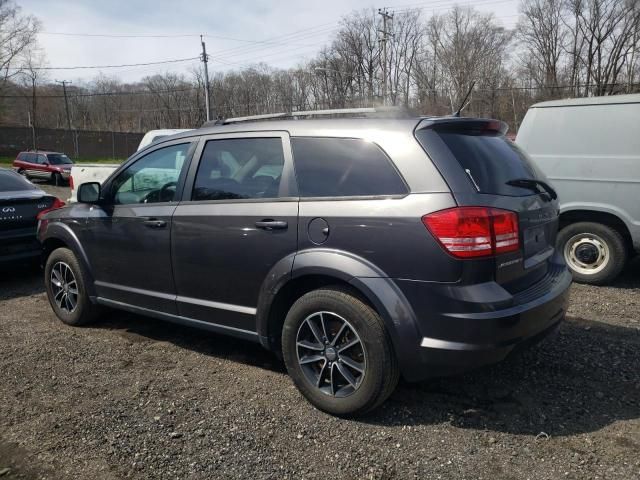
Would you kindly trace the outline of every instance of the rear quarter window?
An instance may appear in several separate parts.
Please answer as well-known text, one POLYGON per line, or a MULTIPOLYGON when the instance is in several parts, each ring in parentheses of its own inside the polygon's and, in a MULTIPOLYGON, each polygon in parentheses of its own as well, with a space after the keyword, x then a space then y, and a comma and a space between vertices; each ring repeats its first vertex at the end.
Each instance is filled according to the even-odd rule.
POLYGON ((294 158, 296 176, 301 197, 340 197, 405 195, 408 191, 406 185, 385 153, 374 143, 360 139, 330 138, 308 138, 298 137, 291 140, 294 158))

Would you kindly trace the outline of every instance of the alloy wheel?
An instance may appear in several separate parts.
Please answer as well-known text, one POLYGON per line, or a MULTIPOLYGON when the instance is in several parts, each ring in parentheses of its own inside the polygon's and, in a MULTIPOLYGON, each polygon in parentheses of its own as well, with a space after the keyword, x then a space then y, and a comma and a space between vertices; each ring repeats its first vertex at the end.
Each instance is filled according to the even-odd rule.
POLYGON ((354 327, 344 318, 334 312, 320 311, 307 316, 298 329, 296 340, 296 346, 298 362, 308 381, 325 394, 335 397, 343 398, 353 394, 361 385, 366 373, 367 364, 366 357, 366 351, 362 342, 354 327))
POLYGON ((56 262, 51 269, 50 279, 53 298, 57 306, 63 311, 70 313, 74 312, 77 307, 79 292, 77 282, 72 270, 69 265, 63 262, 56 262))

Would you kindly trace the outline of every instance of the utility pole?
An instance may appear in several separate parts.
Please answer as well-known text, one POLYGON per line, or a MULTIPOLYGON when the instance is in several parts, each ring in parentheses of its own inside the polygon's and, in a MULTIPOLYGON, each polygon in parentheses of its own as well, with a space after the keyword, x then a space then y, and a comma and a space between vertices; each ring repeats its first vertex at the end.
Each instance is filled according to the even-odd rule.
POLYGON ((383 76, 382 87, 383 105, 387 105, 387 81, 388 77, 387 68, 387 63, 388 59, 387 54, 387 44, 391 34, 388 28, 388 24, 393 18, 394 14, 389 14, 387 9, 386 8, 382 9, 378 9, 378 14, 382 16, 383 22, 383 29, 378 31, 382 34, 382 39, 379 41, 382 43, 383 51, 383 76))
POLYGON ((72 136, 72 140, 74 145, 74 156, 77 160, 78 156, 78 150, 77 135, 74 134, 72 130, 70 113, 68 101, 66 85, 73 82, 65 80, 60 81, 56 80, 55 82, 61 84, 63 87, 63 92, 64 96, 65 106, 67 121, 67 128, 69 132, 72 136))
POLYGON ((202 49, 201 60, 204 65, 204 71, 205 95, 206 117, 206 121, 210 121, 211 114, 209 92, 210 92, 208 70, 208 56, 206 52, 206 46, 202 35, 200 36, 201 40, 202 49))

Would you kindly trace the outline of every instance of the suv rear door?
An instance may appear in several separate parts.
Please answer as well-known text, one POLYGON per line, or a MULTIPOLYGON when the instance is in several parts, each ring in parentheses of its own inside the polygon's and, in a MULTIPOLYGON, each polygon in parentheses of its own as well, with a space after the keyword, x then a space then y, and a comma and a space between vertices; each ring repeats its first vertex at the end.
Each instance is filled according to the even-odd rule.
POLYGON ((181 316, 235 329, 237 333, 256 332, 255 317, 260 289, 271 268, 282 260, 290 270, 297 244, 298 201, 293 171, 289 135, 284 132, 255 132, 251 133, 210 135, 202 139, 190 168, 182 201, 173 215, 172 244, 172 262, 176 282, 178 311, 181 316))
POLYGON ((520 250, 484 260, 473 260, 477 263, 490 263, 492 276, 510 292, 516 293, 525 289, 546 275, 555 251, 555 243, 558 227, 558 204, 546 178, 519 148, 505 137, 506 125, 498 121, 455 118, 437 121, 425 120, 416 130, 416 137, 447 181, 459 206, 485 206, 516 212, 518 217, 520 241, 520 250))

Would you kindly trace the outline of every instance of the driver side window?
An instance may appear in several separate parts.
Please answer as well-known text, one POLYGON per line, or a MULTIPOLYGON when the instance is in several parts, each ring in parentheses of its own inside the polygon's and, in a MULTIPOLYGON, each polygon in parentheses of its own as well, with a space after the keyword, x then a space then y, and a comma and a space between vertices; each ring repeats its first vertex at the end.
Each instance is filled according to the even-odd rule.
POLYGON ((121 173, 112 183, 113 203, 117 205, 128 204, 170 202, 175 200, 176 186, 184 165, 187 154, 191 144, 187 143, 174 145, 156 150, 138 160, 121 173))

